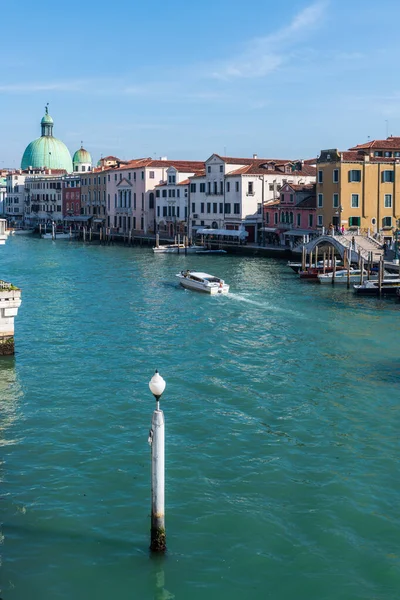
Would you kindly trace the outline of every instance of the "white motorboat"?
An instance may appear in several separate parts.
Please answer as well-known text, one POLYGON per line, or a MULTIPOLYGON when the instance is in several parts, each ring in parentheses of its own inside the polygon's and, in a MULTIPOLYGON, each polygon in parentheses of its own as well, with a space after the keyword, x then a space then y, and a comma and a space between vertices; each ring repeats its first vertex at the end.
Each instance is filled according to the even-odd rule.
MULTIPOLYGON (((71 239, 75 237, 75 234, 73 233, 55 232, 54 237, 54 239, 71 239)), ((41 235, 42 240, 43 239, 53 239, 53 234, 51 233, 46 233, 41 235)))
POLYGON ((180 284, 187 289, 204 292, 212 295, 223 294, 227 294, 229 291, 229 285, 224 282, 224 280, 209 274, 203 272, 199 272, 191 270, 186 270, 176 275, 180 280, 180 284))
POLYGON ((185 250, 188 253, 195 253, 199 251, 203 251, 206 250, 206 247, 193 245, 194 246, 187 246, 186 249, 184 244, 171 244, 169 245, 164 245, 157 247, 153 247, 153 252, 158 254, 161 253, 180 253, 185 254, 185 250))
MULTIPOLYGON (((361 284, 361 270, 355 269, 350 270, 348 278, 347 271, 345 269, 336 272, 335 277, 334 284, 345 285, 348 281, 352 284, 361 284)), ((319 274, 318 279, 321 284, 332 284, 333 274, 332 272, 324 274, 319 274)), ((384 271, 384 278, 388 280, 399 278, 398 274, 391 274, 384 271)), ((369 281, 378 281, 378 272, 370 273, 369 281)), ((364 269, 363 275, 363 279, 365 282, 368 278, 368 272, 364 269)))
MULTIPOLYGON (((377 281, 366 280, 360 285, 355 285, 353 286, 355 293, 362 295, 379 295, 379 282, 377 281)), ((397 278, 386 278, 382 280, 381 291, 382 295, 396 295, 398 289, 400 289, 400 279, 397 274, 397 278)))
POLYGON ((13 235, 26 235, 33 234, 34 232, 34 228, 17 228, 13 230, 13 235))

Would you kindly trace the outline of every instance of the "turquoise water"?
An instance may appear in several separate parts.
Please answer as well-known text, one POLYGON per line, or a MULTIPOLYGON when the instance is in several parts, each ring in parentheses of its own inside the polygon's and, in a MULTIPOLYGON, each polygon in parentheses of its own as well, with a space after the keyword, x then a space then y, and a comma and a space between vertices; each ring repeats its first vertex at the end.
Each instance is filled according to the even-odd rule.
POLYGON ((20 236, 10 239, 0 250, 1 277, 23 287, 23 302, 16 321, 16 357, 0 360, 2 556, 1 593, 2 600, 108 599, 244 599, 393 600, 400 590, 399 433, 400 424, 399 303, 358 298, 346 290, 300 282, 281 260, 224 256, 154 256, 149 249, 89 246, 67 241, 52 242, 20 236), (147 440, 154 403, 147 384, 157 367, 168 383, 162 402, 166 419, 166 514, 168 553, 165 557, 149 557, 150 451, 147 440), (231 285, 230 296, 210 297, 178 288, 175 274, 184 268, 197 268, 224 277, 231 285))

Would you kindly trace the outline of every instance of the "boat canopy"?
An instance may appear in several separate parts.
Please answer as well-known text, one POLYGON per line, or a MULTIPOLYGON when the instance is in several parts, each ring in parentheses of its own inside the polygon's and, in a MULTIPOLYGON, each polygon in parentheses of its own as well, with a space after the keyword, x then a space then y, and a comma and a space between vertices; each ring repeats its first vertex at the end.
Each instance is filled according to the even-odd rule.
POLYGON ((249 236, 248 232, 242 229, 240 230, 217 229, 200 228, 202 229, 198 229, 196 233, 202 235, 207 235, 226 236, 239 237, 243 238, 249 236))

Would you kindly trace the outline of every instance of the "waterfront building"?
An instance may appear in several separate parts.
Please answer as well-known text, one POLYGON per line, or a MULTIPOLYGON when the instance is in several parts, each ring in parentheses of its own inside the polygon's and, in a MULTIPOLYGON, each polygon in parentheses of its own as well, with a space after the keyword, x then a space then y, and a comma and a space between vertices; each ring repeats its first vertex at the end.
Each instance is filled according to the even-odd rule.
POLYGON ((4 217, 5 215, 5 210, 6 206, 5 199, 6 201, 7 183, 7 173, 5 172, 0 172, 0 217, 4 217))
MULTIPOLYGON (((171 215, 172 213, 172 201, 176 201, 174 206, 178 207, 177 183, 185 180, 191 175, 204 169, 204 163, 197 161, 180 161, 163 158, 156 160, 149 158, 144 158, 131 161, 108 173, 107 203, 109 207, 108 226, 116 229, 123 234, 131 230, 143 233, 154 233, 157 229, 157 223, 164 228, 171 223, 162 219, 163 212, 160 205, 160 217, 156 217, 156 200, 163 199, 162 195, 156 198, 158 185, 170 182, 171 190, 171 215), (172 189, 175 189, 175 198, 172 197, 172 189)), ((182 214, 184 214, 184 208, 182 204, 182 214)))
POLYGON ((322 150, 317 161, 317 224, 326 228, 330 226, 360 229, 371 234, 379 234, 391 242, 400 217, 400 137, 391 136, 384 140, 375 140, 355 146, 346 152, 335 149, 322 150))
POLYGON ((21 170, 40 168, 44 168, 54 170, 64 170, 69 173, 73 171, 71 156, 67 147, 62 141, 53 136, 53 130, 54 122, 52 118, 48 113, 48 107, 46 106, 44 115, 41 121, 41 137, 31 142, 26 148, 22 157, 21 166, 21 170))
POLYGON ((102 167, 96 167, 87 173, 80 173, 80 188, 81 210, 81 214, 87 217, 94 224, 96 229, 106 225, 107 213, 107 180, 109 169, 102 167))
POLYGON ((244 227, 248 233, 247 242, 261 241, 262 237, 263 221, 263 212, 262 207, 268 202, 278 199, 281 186, 287 183, 303 184, 315 182, 315 169, 301 161, 266 159, 259 159, 256 154, 251 158, 223 157, 214 153, 205 163, 205 175, 191 177, 189 190, 190 200, 190 232, 193 236, 198 228, 208 227, 214 229, 239 229, 244 227))
POLYGON ((15 170, 17 171, 10 171, 6 177, 6 194, 4 200, 4 214, 8 221, 14 223, 21 223, 24 219, 24 208, 25 186, 25 179, 29 171, 15 170))
POLYGON ((300 184, 286 183, 281 188, 279 194, 279 199, 270 201, 265 205, 264 212, 264 240, 268 243, 276 242, 291 246, 297 241, 307 235, 317 232, 316 215, 316 202, 315 183, 309 184, 300 184))
POLYGON ((25 222, 31 225, 42 225, 51 226, 52 222, 58 224, 62 224, 63 220, 63 190, 66 171, 61 169, 48 169, 29 173, 25 175, 24 190, 24 209, 25 222))
POLYGON ((81 190, 80 186, 81 182, 81 178, 79 174, 67 174, 63 179, 62 194, 62 209, 63 217, 77 217, 81 215, 81 190))

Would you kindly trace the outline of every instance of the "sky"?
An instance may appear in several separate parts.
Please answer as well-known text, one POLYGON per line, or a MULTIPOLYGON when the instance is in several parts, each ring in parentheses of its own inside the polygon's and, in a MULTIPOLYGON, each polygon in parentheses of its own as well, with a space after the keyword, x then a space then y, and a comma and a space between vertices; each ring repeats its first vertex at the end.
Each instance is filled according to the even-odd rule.
POLYGON ((40 136, 40 120, 47 102, 54 121, 54 135, 65 142, 72 153, 83 143, 94 159, 111 154, 124 159, 167 156, 172 159, 205 160, 214 152, 224 155, 295 159, 316 157, 321 149, 334 148, 345 149, 369 139, 384 139, 387 134, 400 135, 400 71, 398 67, 400 7, 399 0, 265 0, 245 3, 241 0, 204 0, 200 3, 180 0, 140 2, 121 0, 115 4, 102 0, 68 3, 44 0, 35 5, 25 0, 14 0, 2 6, 2 53, 0 87, 0 167, 18 167, 26 144, 40 136))

